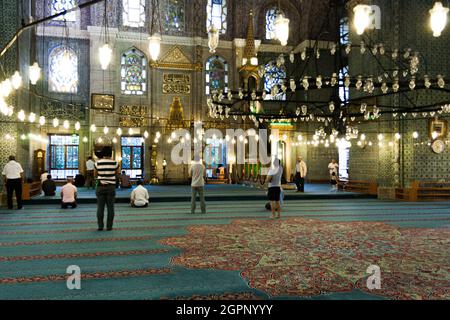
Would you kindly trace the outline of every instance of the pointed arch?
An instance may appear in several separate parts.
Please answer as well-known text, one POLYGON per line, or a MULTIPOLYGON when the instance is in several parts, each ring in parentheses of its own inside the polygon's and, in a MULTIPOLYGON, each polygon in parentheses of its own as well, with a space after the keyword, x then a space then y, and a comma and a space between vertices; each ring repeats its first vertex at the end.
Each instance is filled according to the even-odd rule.
POLYGON ((60 45, 55 47, 50 51, 48 61, 48 72, 49 90, 50 92, 67 93, 77 93, 78 91, 79 76, 78 71, 78 57, 75 51, 67 45, 60 45))
POLYGON ((223 92, 228 92, 228 87, 229 77, 228 73, 229 71, 229 67, 227 62, 224 58, 217 55, 214 55, 207 59, 205 66, 205 86, 206 94, 209 95, 215 90, 223 90, 223 92))
POLYGON ((144 53, 136 48, 130 48, 122 54, 120 62, 121 66, 120 75, 120 79, 121 93, 127 95, 143 95, 147 90, 147 69, 148 61, 144 53))

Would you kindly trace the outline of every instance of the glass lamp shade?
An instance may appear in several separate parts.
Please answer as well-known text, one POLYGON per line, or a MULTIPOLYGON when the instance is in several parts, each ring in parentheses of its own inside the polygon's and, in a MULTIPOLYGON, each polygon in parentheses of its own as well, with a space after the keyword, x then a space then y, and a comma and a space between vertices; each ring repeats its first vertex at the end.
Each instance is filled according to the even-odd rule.
POLYGON ((107 44, 105 44, 99 48, 99 59, 101 66, 102 70, 106 70, 108 67, 112 59, 112 51, 111 47, 107 44))
POLYGON ((157 33, 154 33, 149 39, 149 52, 151 57, 153 61, 156 61, 158 58, 160 54, 161 46, 161 35, 157 33))
POLYGON ((41 126, 45 125, 46 121, 45 117, 44 116, 40 116, 39 119, 39 123, 41 126))
POLYGON ((447 23, 447 17, 449 10, 449 8, 444 8, 441 2, 436 2, 434 5, 433 9, 430 10, 430 23, 434 38, 435 37, 440 37, 447 23))
POLYGON ((369 27, 370 21, 370 15, 372 10, 370 6, 361 4, 356 6, 353 10, 354 12, 354 25, 356 29, 358 35, 362 35, 364 33, 365 29, 369 27))
POLYGON ((211 25, 208 30, 208 45, 210 49, 210 53, 215 53, 219 43, 219 30, 213 25, 211 25))
POLYGON ((256 66, 258 66, 258 58, 256 57, 252 57, 250 61, 251 65, 256 66))
POLYGON ((11 94, 13 87, 11 83, 10 79, 7 79, 2 82, 1 81, 0 88, 0 95, 6 98, 7 97, 11 94))
POLYGON ((59 126, 59 120, 56 118, 54 118, 52 122, 53 123, 53 127, 55 127, 55 128, 59 126))
POLYGON ((76 131, 80 130, 81 126, 80 122, 76 122, 75 125, 75 130, 78 130, 76 131))
POLYGON ((65 129, 69 129, 70 128, 70 124, 68 120, 64 120, 63 125, 63 126, 65 129))
POLYGON ((281 13, 277 17, 274 22, 276 40, 277 38, 280 42, 282 46, 286 46, 289 36, 289 24, 290 20, 287 18, 281 13))
POLYGON ((36 85, 37 81, 40 79, 41 75, 41 69, 36 61, 32 66, 29 67, 29 78, 32 85, 36 85))
POLYGON ((22 78, 19 72, 17 71, 15 71, 15 72, 11 78, 11 82, 12 86, 15 90, 19 89, 22 85, 22 78))

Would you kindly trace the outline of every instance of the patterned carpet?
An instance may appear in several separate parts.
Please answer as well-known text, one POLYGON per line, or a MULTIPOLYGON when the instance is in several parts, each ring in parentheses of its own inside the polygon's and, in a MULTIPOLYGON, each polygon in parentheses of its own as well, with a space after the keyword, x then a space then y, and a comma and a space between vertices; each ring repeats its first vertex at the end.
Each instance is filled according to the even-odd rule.
POLYGON ((281 221, 269 221, 261 201, 231 202, 208 202, 208 215, 188 215, 189 203, 152 203, 148 209, 131 209, 123 204, 117 205, 115 230, 109 232, 96 232, 95 205, 82 205, 77 209, 64 211, 55 206, 32 205, 8 215, 5 209, 0 209, 0 299, 263 299, 271 298, 320 299, 449 299, 450 268, 449 241, 450 220, 449 203, 412 204, 372 200, 290 201, 286 203, 284 216, 281 221), (365 269, 371 264, 379 264, 382 272, 382 290, 375 292, 365 288, 365 269), (81 290, 68 290, 66 286, 66 267, 78 264, 82 273, 81 290))

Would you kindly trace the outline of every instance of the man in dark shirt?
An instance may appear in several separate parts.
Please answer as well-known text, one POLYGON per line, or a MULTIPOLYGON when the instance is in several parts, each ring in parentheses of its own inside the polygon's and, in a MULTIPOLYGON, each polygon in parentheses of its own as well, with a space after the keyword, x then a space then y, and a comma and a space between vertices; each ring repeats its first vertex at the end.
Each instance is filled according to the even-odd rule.
POLYGON ((56 189, 56 185, 54 181, 53 182, 52 177, 51 175, 47 175, 47 180, 45 180, 42 184, 42 189, 44 192, 45 196, 55 196, 56 189))

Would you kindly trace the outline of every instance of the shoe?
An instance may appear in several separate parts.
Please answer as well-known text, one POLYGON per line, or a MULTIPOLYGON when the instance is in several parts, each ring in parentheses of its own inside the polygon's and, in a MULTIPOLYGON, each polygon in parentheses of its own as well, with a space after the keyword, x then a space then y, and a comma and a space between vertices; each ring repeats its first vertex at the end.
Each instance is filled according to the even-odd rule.
POLYGON ((114 230, 112 229, 114 228, 108 228, 105 230, 110 231, 114 230))
POLYGON ((98 228, 97 231, 103 231, 103 228, 98 228))

